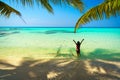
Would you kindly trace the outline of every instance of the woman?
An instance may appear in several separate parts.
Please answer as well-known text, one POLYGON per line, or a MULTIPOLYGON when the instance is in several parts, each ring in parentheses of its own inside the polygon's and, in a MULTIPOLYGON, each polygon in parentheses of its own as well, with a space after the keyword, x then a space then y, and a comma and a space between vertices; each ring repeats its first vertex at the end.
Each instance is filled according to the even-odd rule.
POLYGON ((80 47, 82 43, 84 40, 83 38, 81 42, 77 41, 77 44, 75 40, 73 40, 76 45, 76 51, 78 58, 81 54, 80 53, 80 47))

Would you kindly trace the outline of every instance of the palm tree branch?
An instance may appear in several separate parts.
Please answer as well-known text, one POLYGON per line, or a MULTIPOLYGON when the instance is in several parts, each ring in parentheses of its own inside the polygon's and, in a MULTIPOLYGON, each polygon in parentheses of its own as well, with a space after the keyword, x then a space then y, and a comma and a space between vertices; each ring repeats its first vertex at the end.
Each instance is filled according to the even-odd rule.
POLYGON ((24 6, 33 6, 34 2, 34 0, 8 0, 13 3, 14 2, 15 3, 22 4, 24 6))
POLYGON ((50 0, 51 2, 55 4, 59 4, 62 5, 62 3, 66 5, 66 4, 74 7, 79 9, 81 12, 83 9, 83 5, 84 5, 82 1, 80 0, 50 0))
POLYGON ((53 13, 53 9, 51 5, 50 4, 49 0, 37 0, 38 2, 39 3, 51 13, 53 13))
POLYGON ((47 9, 48 12, 53 13, 53 9, 51 5, 51 3, 59 5, 58 4, 62 5, 60 4, 67 4, 79 9, 80 9, 81 12, 83 9, 83 4, 81 0, 9 0, 7 1, 14 2, 20 4, 22 4, 24 6, 35 6, 33 5, 38 4, 38 6, 42 6, 41 5, 46 9, 47 9))
POLYGON ((83 2, 80 0, 71 0, 73 1, 69 4, 71 4, 76 8, 78 8, 82 13, 83 9, 83 2))
POLYGON ((97 20, 105 18, 103 17, 110 18, 110 16, 113 16, 111 15, 116 16, 118 14, 119 16, 120 12, 120 0, 106 0, 106 1, 99 5, 93 8, 92 8, 89 10, 79 18, 75 26, 74 32, 76 32, 76 31, 79 27, 80 26, 89 22, 92 20, 97 20))
POLYGON ((9 17, 11 13, 15 13, 19 16, 21 16, 21 13, 8 5, 5 3, 1 1, 0 2, 0 14, 5 16, 9 17))

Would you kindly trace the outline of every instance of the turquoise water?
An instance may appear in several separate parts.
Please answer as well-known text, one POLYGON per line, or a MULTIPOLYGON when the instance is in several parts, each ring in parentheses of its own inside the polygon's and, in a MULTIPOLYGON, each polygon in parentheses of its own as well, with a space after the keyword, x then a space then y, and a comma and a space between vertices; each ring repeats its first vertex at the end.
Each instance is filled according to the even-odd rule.
POLYGON ((75 51, 75 45, 73 41, 73 39, 77 41, 79 40, 80 42, 83 38, 85 39, 83 43, 81 48, 82 52, 87 53, 92 52, 98 50, 107 50, 111 51, 115 53, 120 53, 120 28, 81 28, 76 32, 78 33, 74 33, 74 28, 0 28, 0 53, 6 54, 7 53, 43 53, 53 53, 58 52, 56 51, 60 49, 61 53, 70 53, 70 51, 71 49, 74 53, 75 51))
POLYGON ((28 47, 32 46, 39 47, 37 46, 46 47, 51 47, 51 46, 55 47, 59 45, 66 45, 66 47, 72 47, 73 41, 72 41, 73 39, 77 41, 79 40, 79 41, 84 38, 85 40, 84 44, 86 48, 94 47, 113 48, 120 49, 120 28, 81 28, 76 32, 78 33, 74 33, 74 28, 0 28, 0 46, 10 47, 11 46, 20 46, 18 47, 30 46, 28 47))

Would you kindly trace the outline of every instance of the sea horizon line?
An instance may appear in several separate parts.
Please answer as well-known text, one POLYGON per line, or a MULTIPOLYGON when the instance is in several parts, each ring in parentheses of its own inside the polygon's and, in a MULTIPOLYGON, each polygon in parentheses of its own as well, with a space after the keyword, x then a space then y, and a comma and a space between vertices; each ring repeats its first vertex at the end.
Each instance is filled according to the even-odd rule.
MULTIPOLYGON (((53 26, 0 26, 0 28, 75 28, 71 26, 64 26, 66 27, 61 26, 55 27, 57 26, 53 27, 55 26, 51 27, 53 26)), ((120 28, 120 27, 78 27, 81 28, 120 28)))

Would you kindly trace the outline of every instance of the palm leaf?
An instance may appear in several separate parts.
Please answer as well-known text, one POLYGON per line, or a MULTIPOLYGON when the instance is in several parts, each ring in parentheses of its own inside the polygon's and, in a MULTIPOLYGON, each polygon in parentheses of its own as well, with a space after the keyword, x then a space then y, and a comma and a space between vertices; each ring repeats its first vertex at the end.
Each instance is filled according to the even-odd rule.
MULTIPOLYGON (((53 13, 53 9, 50 3, 57 4, 57 5, 60 4, 65 4, 73 6, 76 8, 80 9, 81 12, 83 9, 83 2, 82 4, 81 0, 7 0, 13 3, 22 4, 24 6, 34 6, 36 4, 40 5, 38 6, 43 6, 45 8, 51 13, 53 13)), ((17 14, 17 15, 21 16, 20 12, 16 10, 8 5, 1 1, 0 2, 0 14, 5 16, 9 17, 12 12, 17 14)))
POLYGON ((72 0, 70 4, 71 5, 75 7, 76 8, 78 8, 82 13, 83 9, 83 4, 81 0, 72 0))
POLYGON ((28 6, 32 7, 37 4, 39 5, 37 6, 42 6, 48 10, 49 12, 53 13, 53 9, 50 4, 49 1, 50 0, 8 0, 8 1, 13 3, 14 1, 15 5, 16 3, 19 4, 20 4, 24 6, 28 6))
POLYGON ((22 4, 24 6, 33 6, 35 0, 7 0, 10 1, 12 3, 22 4))
POLYGON ((80 26, 87 23, 88 22, 90 22, 92 20, 97 20, 105 18, 103 17, 110 18, 110 16, 116 16, 118 14, 119 16, 120 12, 120 0, 107 0, 101 4, 97 6, 92 8, 89 10, 84 14, 80 17, 75 26, 74 32, 76 32, 76 31, 79 27, 80 26))
POLYGON ((0 2, 0 14, 5 16, 8 17, 9 17, 11 13, 15 13, 19 16, 21 16, 21 13, 8 5, 1 1, 0 2))
POLYGON ((49 0, 36 0, 37 3, 41 5, 49 11, 47 12, 53 13, 53 9, 51 5, 50 4, 49 0))
POLYGON ((80 0, 50 0, 51 2, 55 4, 59 4, 62 5, 63 4, 72 6, 81 10, 80 11, 84 10, 83 9, 83 5, 84 5, 82 1, 80 0))
POLYGON ((38 4, 38 6, 42 6, 41 5, 46 9, 49 11, 47 12, 53 13, 53 9, 50 3, 57 4, 57 5, 60 4, 61 5, 62 4, 66 4, 74 7, 80 9, 81 12, 83 9, 83 4, 81 0, 8 0, 11 2, 17 2, 18 4, 22 4, 24 6, 34 6, 34 4, 38 4))

